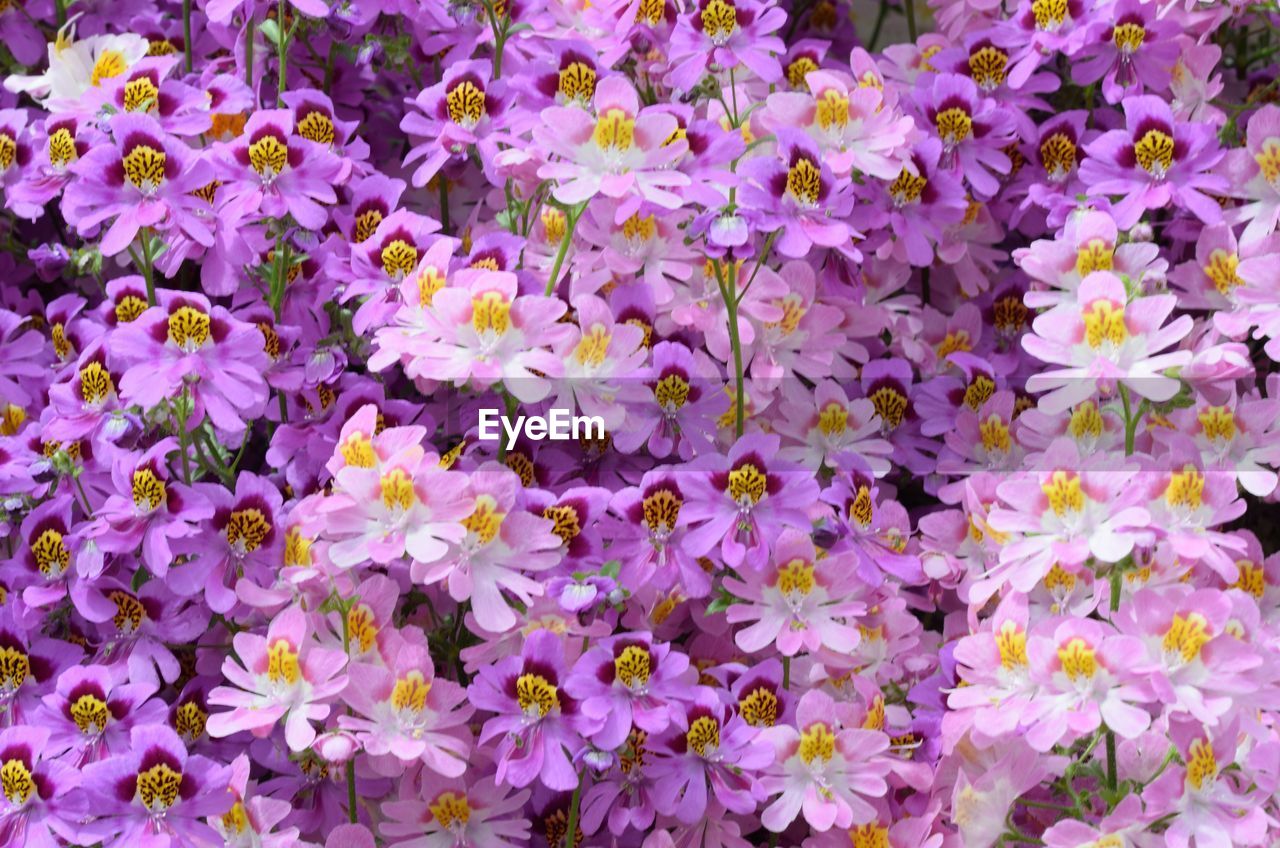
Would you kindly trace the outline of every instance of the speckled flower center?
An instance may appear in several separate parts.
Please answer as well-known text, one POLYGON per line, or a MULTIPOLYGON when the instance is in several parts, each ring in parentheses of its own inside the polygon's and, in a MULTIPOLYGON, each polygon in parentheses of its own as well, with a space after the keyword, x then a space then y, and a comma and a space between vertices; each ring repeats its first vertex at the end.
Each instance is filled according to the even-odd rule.
POLYGON ((822 434, 829 438, 842 435, 847 431, 849 413, 846 406, 833 400, 820 411, 818 418, 817 427, 822 434))
POLYGON ((70 563, 70 552, 60 531, 52 528, 46 528, 31 542, 31 550, 38 569, 45 577, 50 578, 60 577, 67 569, 70 563))
POLYGON ((394 468, 380 476, 380 497, 383 504, 388 510, 402 512, 411 508, 416 500, 412 478, 404 469, 394 468))
POLYGON ((893 386, 884 385, 874 390, 869 397, 882 422, 882 426, 890 430, 895 429, 903 422, 908 404, 908 397, 893 386))
POLYGON ((1077 147, 1074 141, 1064 132, 1055 132, 1044 139, 1040 145, 1041 162, 1049 179, 1056 181, 1060 181, 1074 169, 1077 157, 1077 147))
POLYGON ((704 33, 718 46, 724 46, 738 27, 736 9, 731 0, 711 0, 700 12, 700 19, 704 33))
POLYGON ((183 778, 182 774, 163 763, 159 763, 144 771, 139 772, 136 779, 137 796, 144 808, 150 813, 160 813, 169 809, 178 799, 183 778))
POLYGON ((288 530, 285 537, 284 567, 298 567, 309 566, 312 562, 310 549, 313 540, 302 534, 301 530, 295 526, 288 530))
POLYGON ((1204 436, 1211 441, 1231 441, 1236 437, 1237 429, 1234 412, 1230 406, 1207 406, 1197 414, 1197 418, 1203 430, 1204 436))
POLYGON ((946 147, 953 148, 969 138, 973 131, 973 123, 971 115, 964 109, 959 107, 951 107, 938 112, 935 118, 935 122, 940 138, 946 147))
POLYGON ((210 338, 211 319, 209 315, 195 307, 181 306, 170 314, 167 323, 167 338, 181 350, 190 354, 203 347, 210 338))
POLYGON ((108 49, 101 52, 97 58, 91 72, 90 81, 92 86, 98 87, 103 80, 119 76, 127 70, 127 65, 124 55, 119 51, 108 49))
POLYGON ((333 121, 325 114, 318 110, 312 110, 302 117, 297 124, 297 133, 304 138, 325 146, 332 146, 336 137, 333 121))
POLYGON ((107 703, 94 695, 86 693, 81 695, 68 705, 68 713, 80 732, 87 736, 94 736, 102 732, 106 728, 110 715, 107 703))
POLYGON ((641 217, 639 213, 635 213, 623 222, 622 231, 624 238, 630 243, 634 244, 647 242, 655 236, 657 229, 656 217, 652 215, 641 217))
POLYGON ((996 453, 1007 454, 1012 446, 1011 438, 1008 427, 998 415, 992 414, 984 421, 980 423, 979 428, 980 437, 983 448, 989 453, 996 453))
POLYGON ((496 537, 501 527, 505 514, 498 511, 496 502, 492 496, 486 495, 477 496, 474 512, 463 522, 465 528, 476 536, 480 544, 487 544, 496 537))
POLYGON ((146 144, 136 144, 122 159, 123 171, 129 182, 145 195, 153 194, 164 181, 167 157, 164 151, 146 144))
MULTIPOLYGON (((69 129, 64 126, 55 130, 49 135, 47 147, 48 158, 52 167, 61 170, 77 159, 78 155, 72 135, 69 129)), ((4 154, 0 153, 0 161, 4 154)), ((4 143, 0 141, 0 147, 4 143)))
POLYGON ((1099 407, 1092 401, 1086 401, 1073 408, 1068 426, 1068 433, 1075 439, 1096 438, 1101 435, 1103 428, 1103 419, 1099 407))
POLYGON ((207 724, 208 714, 194 701, 187 701, 179 706, 174 713, 173 725, 176 732, 188 743, 198 740, 204 733, 207 724))
POLYGON ((8 759, 0 768, 0 790, 8 801, 11 807, 20 807, 24 805, 35 791, 36 787, 32 774, 21 760, 15 759, 8 759))
POLYGON ((414 245, 402 239, 394 239, 383 247, 380 253, 380 260, 385 274, 394 281, 400 281, 413 270, 418 260, 418 251, 414 245))
POLYGON ((768 481, 767 474, 752 463, 748 462, 740 465, 729 472, 728 479, 727 492, 734 501, 740 504, 751 505, 759 503, 766 494, 768 481))
POLYGON ((271 529, 271 525, 260 509, 250 507, 232 512, 225 529, 226 539, 233 550, 246 554, 254 552, 263 542, 271 529))
POLYGON ((516 691, 517 702, 522 712, 528 717, 541 718, 560 708, 560 704, 557 687, 549 682, 545 677, 532 673, 526 673, 517 678, 516 691))
POLYGON ((22 686, 30 674, 31 669, 29 656, 23 651, 16 647, 0 647, 0 692, 11 694, 22 686))
POLYGON ((494 291, 488 291, 472 297, 472 324, 476 333, 482 335, 487 333, 497 336, 504 335, 510 326, 510 304, 502 293, 494 291))
POLYGON ((113 623, 122 634, 129 634, 137 632, 147 617, 146 610, 140 599, 134 595, 123 590, 117 589, 108 593, 108 598, 116 607, 116 611, 113 617, 113 623))
POLYGON ((1137 164, 1155 178, 1162 179, 1172 166, 1174 157, 1174 140, 1170 135, 1160 130, 1152 129, 1145 132, 1141 139, 1137 140, 1134 145, 1134 152, 1137 164))
POLYGON ((474 128, 486 113, 486 93, 477 84, 469 80, 462 80, 446 93, 446 106, 450 120, 459 125, 469 128, 474 128))
POLYGON ((581 533, 581 522, 579 514, 576 508, 568 504, 547 506, 543 511, 543 517, 553 522, 551 532, 562 540, 563 544, 568 544, 581 533))
POLYGON ((268 134, 251 143, 248 147, 248 155, 250 164, 254 171, 265 181, 270 180, 282 172, 288 163, 288 146, 283 140, 272 134, 268 134))
POLYGON ((376 460, 372 445, 369 439, 365 434, 358 432, 352 432, 340 443, 339 450, 346 464, 352 466, 360 468, 370 468, 374 467, 376 460))
MULTIPOLYGON (((1262 145, 1260 151, 1255 155, 1255 159, 1265 180, 1273 186, 1280 187, 1280 138, 1267 138, 1262 145)), ((0 164, 3 164, 3 152, 0 150, 0 164)))
POLYGON ((904 168, 889 186, 889 192, 896 206, 901 207, 909 203, 917 203, 927 185, 927 180, 925 176, 911 173, 908 169, 904 168))
POLYGON ((297 683, 301 677, 301 673, 298 654, 289 642, 283 639, 277 639, 268 648, 267 678, 271 683, 278 684, 282 683, 290 685, 297 683))
POLYGON ((805 83, 808 74, 819 69, 814 59, 806 55, 799 55, 787 65, 786 72, 786 77, 789 85, 793 88, 801 88, 805 83))
POLYGON ((817 205, 820 197, 822 185, 821 172, 817 164, 807 158, 800 158, 788 169, 786 188, 787 193, 802 207, 811 208, 817 205))
POLYGON ((1244 284, 1236 272, 1240 261, 1238 254, 1218 248, 1212 251, 1208 261, 1203 269, 1205 274, 1211 281, 1218 292, 1228 297, 1235 288, 1244 284))
POLYGON ((1189 785, 1197 790, 1204 788, 1206 783, 1213 783, 1218 773, 1218 765, 1211 745, 1206 739, 1198 738, 1191 742, 1187 752, 1187 767, 1186 780, 1189 785))
POLYGON ((777 569, 777 588, 785 596, 807 596, 812 592, 816 585, 814 573, 814 565, 801 559, 794 559, 777 569))
POLYGON ((123 92, 123 107, 126 112, 135 112, 154 111, 158 105, 159 92, 157 87, 148 76, 145 75, 132 80, 125 84, 123 92))
POLYGON ((147 467, 136 468, 133 473, 131 482, 132 498, 136 508, 143 513, 149 513, 165 502, 166 496, 166 487, 164 483, 151 468, 147 467))
POLYGON ((720 744, 720 729, 718 721, 710 716, 700 716, 691 723, 686 735, 686 740, 688 748, 700 756, 707 757, 715 753, 720 744))
POLYGON ((664 0, 640 0, 639 12, 637 18, 646 22, 651 26, 656 26, 661 23, 665 15, 666 5, 664 0))
POLYGON ((383 219, 383 213, 378 208, 369 208, 357 215, 353 226, 353 243, 361 243, 372 236, 383 219))
POLYGON ((16 142, 12 135, 6 132, 0 132, 0 173, 4 172, 12 165, 16 158, 17 152, 17 147, 16 142))
POLYGON ((91 361, 82 368, 79 373, 81 398, 84 402, 91 406, 103 403, 114 390, 114 384, 110 374, 101 363, 91 361))
POLYGON ((752 690, 739 700, 739 713, 748 724, 755 727, 771 727, 775 725, 778 717, 779 703, 777 696, 767 688, 760 686, 752 690))
POLYGON ((1129 55, 1136 52, 1144 43, 1146 36, 1146 30, 1141 24, 1133 22, 1127 22, 1115 26, 1112 31, 1112 41, 1115 47, 1123 54, 1129 55))
POLYGON ((1035 0, 1032 4, 1032 11, 1037 30, 1051 32, 1056 31, 1065 22, 1068 12, 1068 0, 1035 0))
POLYGON ((643 519, 646 525, 652 533, 670 533, 675 527, 682 505, 682 499, 669 489, 658 489, 645 497, 642 502, 643 519))
POLYGON ((652 669, 652 658, 650 652, 642 646, 636 645, 629 645, 614 659, 615 680, 628 688, 634 688, 646 685, 649 681, 652 669))
POLYGON ((1010 55, 1002 50, 991 45, 987 45, 970 54, 968 61, 971 77, 980 88, 986 91, 994 90, 1005 81, 1010 55))
POLYGON ((856 522, 858 526, 864 529, 870 527, 874 514, 874 503, 869 486, 864 484, 858 486, 855 496, 849 505, 848 511, 850 519, 856 522))
POLYGON ((1203 502, 1203 494, 1205 483, 1204 475, 1192 465, 1186 465, 1181 471, 1173 472, 1170 476, 1170 480, 1165 493, 1165 499, 1168 506, 1175 509, 1180 508, 1191 510, 1199 509, 1203 502))
POLYGON ((1002 668, 1006 670, 1012 670, 1026 667, 1028 662, 1026 633, 1018 627, 1016 623, 1007 619, 993 635, 998 649, 1002 668))
POLYGON ((557 93, 562 100, 570 102, 589 102, 593 97, 595 92, 597 76, 595 70, 584 62, 574 61, 558 72, 557 93))

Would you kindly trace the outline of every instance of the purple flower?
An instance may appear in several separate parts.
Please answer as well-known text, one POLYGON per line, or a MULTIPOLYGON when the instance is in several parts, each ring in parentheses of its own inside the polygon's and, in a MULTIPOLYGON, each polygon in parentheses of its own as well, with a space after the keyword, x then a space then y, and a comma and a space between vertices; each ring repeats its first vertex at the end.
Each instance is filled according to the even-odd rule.
POLYGON ((1146 95, 1126 99, 1123 104, 1127 127, 1105 133, 1086 147, 1087 159, 1080 165, 1080 175, 1091 196, 1123 196, 1113 207, 1113 214, 1120 229, 1130 229, 1146 211, 1162 208, 1170 204, 1191 213, 1207 224, 1215 224, 1222 219, 1221 208, 1206 193, 1224 194, 1229 186, 1224 178, 1207 172, 1223 158, 1224 152, 1216 142, 1214 130, 1207 124, 1175 120, 1169 105, 1161 97, 1146 95))
POLYGON ((44 726, 19 726, 0 731, 0 764, 2 764, 3 795, 0 799, 0 844, 28 848, 54 848, 63 844, 83 842, 79 824, 89 811, 85 798, 78 790, 82 776, 73 767, 55 758, 46 758, 51 732, 44 726))
POLYGON ((496 780, 520 788, 538 780, 550 790, 567 791, 577 788, 579 780, 571 759, 582 743, 572 724, 578 713, 578 703, 562 688, 565 681, 564 650, 561 638, 548 630, 538 629, 525 640, 520 656, 510 656, 482 669, 468 691, 472 704, 496 714, 484 723, 479 742, 483 744, 499 738, 496 780))

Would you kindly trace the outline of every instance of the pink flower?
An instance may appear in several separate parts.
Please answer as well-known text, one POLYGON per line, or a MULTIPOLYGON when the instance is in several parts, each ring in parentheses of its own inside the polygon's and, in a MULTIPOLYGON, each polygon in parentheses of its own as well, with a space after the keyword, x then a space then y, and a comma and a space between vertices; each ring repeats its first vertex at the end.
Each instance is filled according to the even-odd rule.
POLYGON ((348 677, 340 673, 348 660, 342 651, 323 648, 311 642, 308 616, 297 606, 281 611, 272 621, 265 636, 245 631, 234 634, 235 659, 227 657, 222 666, 223 675, 234 685, 217 687, 208 695, 210 705, 233 707, 230 711, 215 713, 208 718, 207 731, 212 737, 224 737, 246 730, 258 737, 268 736, 280 718, 285 718, 285 739, 292 751, 305 751, 317 736, 311 722, 325 719, 330 713, 330 702, 347 687, 348 677))

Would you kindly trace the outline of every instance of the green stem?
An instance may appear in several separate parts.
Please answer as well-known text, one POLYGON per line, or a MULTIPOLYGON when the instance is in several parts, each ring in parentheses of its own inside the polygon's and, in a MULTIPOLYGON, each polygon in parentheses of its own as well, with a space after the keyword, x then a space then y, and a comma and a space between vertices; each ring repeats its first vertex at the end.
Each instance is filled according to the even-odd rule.
POLYGON ((277 9, 277 43, 278 65, 278 106, 284 106, 283 95, 286 89, 287 73, 287 55, 289 35, 285 25, 285 0, 278 0, 277 9))
POLYGON ((245 36, 245 46, 244 50, 246 82, 250 89, 256 105, 258 92, 255 88, 253 74, 254 50, 254 41, 256 33, 256 24, 252 17, 247 21, 245 36))
POLYGON ((187 416, 186 406, 188 395, 185 386, 179 398, 175 411, 183 471, 184 481, 188 486, 191 482, 191 475, 188 445, 187 416))
POLYGON ((914 0, 903 0, 907 23, 909 37, 912 42, 916 42, 918 35, 914 6, 914 0))
POLYGON ((183 24, 185 63, 185 70, 187 74, 193 73, 193 51, 192 36, 191 13, 191 0, 183 0, 182 6, 183 12, 183 24))
MULTIPOLYGON (((354 824, 358 823, 357 799, 354 756, 346 762, 345 773, 347 787, 348 815, 350 823, 354 824)), ((349 611, 347 602, 339 599, 338 610, 341 620, 344 653, 350 661, 350 640, 349 611)))
POLYGON ((579 782, 573 793, 568 818, 566 836, 566 848, 575 848, 576 842, 576 832, 578 824, 580 804, 582 791, 586 778, 586 771, 585 766, 579 776, 579 782))
POLYGON ((736 289, 737 266, 735 261, 730 263, 727 280, 718 260, 714 265, 720 287, 720 291, 725 302, 728 315, 728 329, 733 356, 735 383, 735 433, 739 438, 744 434, 745 412, 745 385, 741 343, 738 322, 738 312, 739 298, 736 289))
POLYGON ((1141 417, 1142 411, 1140 406, 1137 415, 1132 414, 1128 388, 1122 383, 1119 387, 1119 392, 1121 397, 1125 422, 1125 455, 1129 456, 1134 453, 1135 447, 1137 425, 1141 417))
POLYGON ((579 219, 586 207, 588 201, 584 201, 569 208, 566 213, 566 228, 549 275, 545 291, 545 295, 549 297, 553 295, 558 282, 559 274, 565 259, 579 219))
POLYGON ((448 183, 443 173, 439 173, 435 176, 438 181, 439 199, 441 211, 441 229, 444 234, 449 235, 451 234, 449 211, 449 200, 448 183))
POLYGON ((1114 732, 1108 729, 1105 740, 1107 759, 1107 776, 1106 780, 1108 789, 1114 793, 1118 784, 1118 770, 1115 735, 1114 732))
POLYGON ((153 257, 151 253, 151 242, 149 228, 143 227, 139 234, 141 246, 142 260, 140 269, 144 277, 147 293, 149 306, 155 306, 157 302, 154 279, 153 257))
POLYGON ((784 690, 789 690, 790 676, 790 665, 791 657, 787 656, 782 657, 783 671, 783 675, 782 686, 784 690))
POLYGON ((881 34, 882 28, 887 16, 889 7, 886 0, 882 0, 869 42, 867 42, 866 48, 869 52, 873 52, 881 34))
POLYGON ((65 0, 55 0, 56 27, 60 30, 66 22, 66 4, 65 0))

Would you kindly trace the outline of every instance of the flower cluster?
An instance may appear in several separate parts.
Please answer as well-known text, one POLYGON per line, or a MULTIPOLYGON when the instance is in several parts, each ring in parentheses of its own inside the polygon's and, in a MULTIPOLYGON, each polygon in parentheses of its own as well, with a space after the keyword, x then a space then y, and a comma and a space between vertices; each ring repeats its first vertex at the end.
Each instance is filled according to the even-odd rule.
POLYGON ((1280 139, 1280 6, 1269 0, 364 0, 0 0, 0 846, 434 848, 1210 848, 1280 845, 1280 139))

